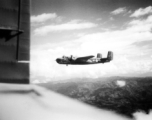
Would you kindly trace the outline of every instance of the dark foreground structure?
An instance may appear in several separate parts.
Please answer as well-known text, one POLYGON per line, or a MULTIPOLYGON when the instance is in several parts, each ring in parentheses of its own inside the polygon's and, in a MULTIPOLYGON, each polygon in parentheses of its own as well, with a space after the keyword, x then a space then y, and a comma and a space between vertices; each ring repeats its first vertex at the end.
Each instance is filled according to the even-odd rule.
POLYGON ((1 0, 0 3, 0 57, 0 82, 9 83, 29 83, 29 61, 30 41, 30 1, 28 0, 1 0))

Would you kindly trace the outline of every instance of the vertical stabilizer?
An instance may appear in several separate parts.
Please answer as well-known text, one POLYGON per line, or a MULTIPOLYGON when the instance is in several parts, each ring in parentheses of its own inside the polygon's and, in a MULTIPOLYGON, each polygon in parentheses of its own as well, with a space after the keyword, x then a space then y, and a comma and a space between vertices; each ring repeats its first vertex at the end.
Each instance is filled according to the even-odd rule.
POLYGON ((113 52, 112 51, 108 51, 107 59, 110 61, 113 60, 113 52))
POLYGON ((98 53, 97 56, 97 58, 102 59, 102 54, 98 53))

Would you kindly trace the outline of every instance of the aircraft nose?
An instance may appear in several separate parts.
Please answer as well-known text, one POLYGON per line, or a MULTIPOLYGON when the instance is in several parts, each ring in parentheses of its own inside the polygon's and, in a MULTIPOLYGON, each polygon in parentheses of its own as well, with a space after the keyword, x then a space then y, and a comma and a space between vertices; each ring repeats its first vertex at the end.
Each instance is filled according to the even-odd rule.
POLYGON ((56 61, 58 63, 62 62, 61 61, 61 59, 57 58, 56 61))

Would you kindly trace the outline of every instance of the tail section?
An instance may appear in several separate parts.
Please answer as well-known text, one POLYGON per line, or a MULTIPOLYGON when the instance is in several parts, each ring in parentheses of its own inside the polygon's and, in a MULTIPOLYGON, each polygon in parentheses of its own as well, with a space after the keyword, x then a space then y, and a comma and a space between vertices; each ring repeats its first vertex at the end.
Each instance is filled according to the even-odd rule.
POLYGON ((107 60, 109 61, 113 60, 113 52, 112 51, 108 51, 107 60))

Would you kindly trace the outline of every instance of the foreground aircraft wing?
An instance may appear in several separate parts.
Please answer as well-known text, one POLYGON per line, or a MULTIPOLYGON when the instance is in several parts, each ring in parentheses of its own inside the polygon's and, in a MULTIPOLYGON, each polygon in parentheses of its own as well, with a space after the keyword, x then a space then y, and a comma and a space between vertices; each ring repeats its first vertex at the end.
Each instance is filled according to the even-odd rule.
POLYGON ((80 57, 75 60, 78 61, 85 60, 85 61, 89 59, 95 57, 93 56, 88 56, 84 57, 80 57))
POLYGON ((46 89, 35 85, 20 85, 16 84, 12 85, 8 84, 4 84, 0 83, 0 120, 130 120, 122 116, 110 111, 96 108, 91 106, 72 99, 46 89))

